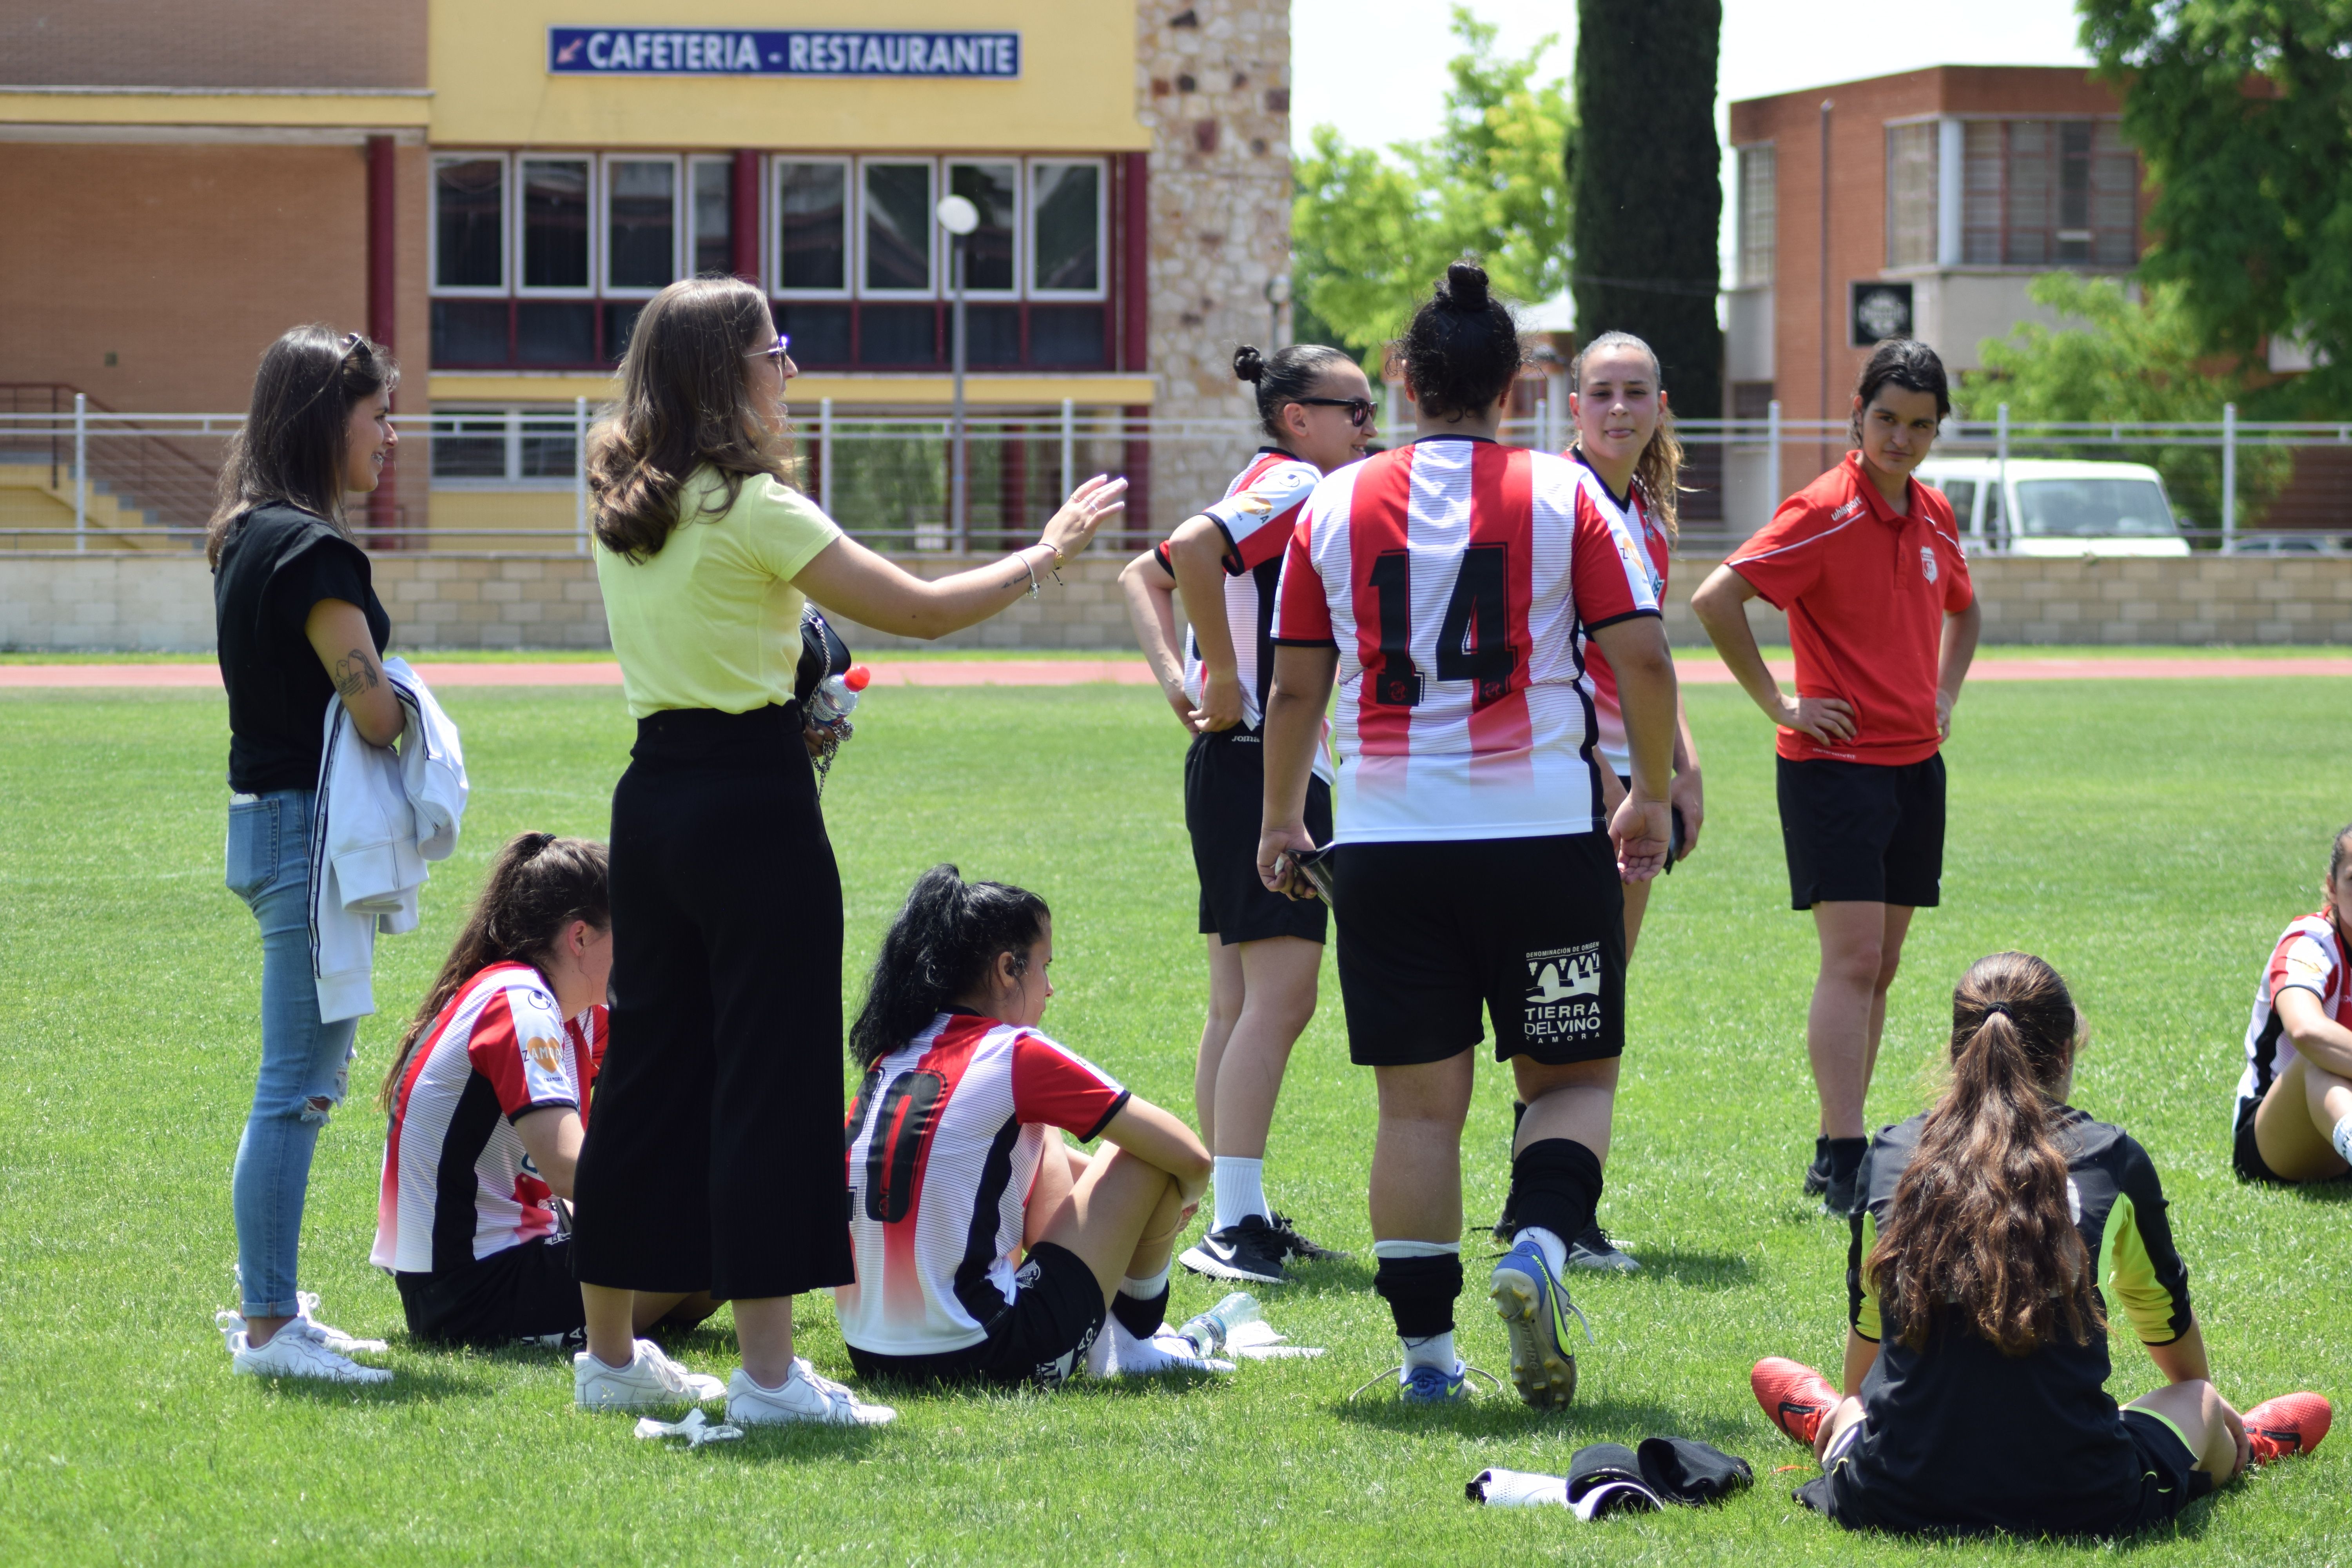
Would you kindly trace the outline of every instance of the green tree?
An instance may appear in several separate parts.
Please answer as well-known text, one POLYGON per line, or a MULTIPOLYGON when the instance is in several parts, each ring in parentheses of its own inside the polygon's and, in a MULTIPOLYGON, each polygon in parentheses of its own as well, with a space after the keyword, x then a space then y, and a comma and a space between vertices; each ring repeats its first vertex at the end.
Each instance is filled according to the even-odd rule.
POLYGON ((1651 0, 1631 6, 1613 0, 1580 0, 1575 83, 1581 130, 1566 160, 1571 165, 1577 321, 1585 341, 1611 329, 1633 332, 1653 345, 1675 407, 1687 417, 1717 417, 1723 413, 1721 335, 1717 318, 1721 194, 1714 107, 1722 7, 1718 0, 1651 0))
MULTIPOLYGON (((2201 351, 2189 286, 2177 281, 2150 285, 2144 300, 2134 300, 2117 279, 2053 271, 2034 279, 2029 297, 2069 323, 2057 329, 2024 321, 2007 338, 1985 340, 1980 348, 1984 369, 1964 373, 1955 397, 1956 413, 1971 421, 1992 421, 2004 403, 2013 422, 2210 422, 2219 418, 2224 403, 2244 402, 2253 389, 2243 369, 2217 371, 2201 351)), ((2205 446, 2036 443, 2029 455, 2146 463, 2157 468, 2176 507, 2198 528, 2219 526, 2221 462, 2217 448, 2205 446)), ((2248 526, 2292 472, 2292 453, 2286 448, 2241 444, 2237 467, 2239 520, 2248 526)))
POLYGON ((1361 355, 1370 369, 1449 262, 1466 253, 1480 256, 1499 293, 1530 302, 1549 298, 1566 286, 1569 195, 1561 152, 1575 133, 1565 81, 1535 82, 1537 62, 1556 39, 1547 36, 1521 58, 1498 57, 1496 29, 1457 4, 1451 25, 1465 51, 1452 59, 1444 127, 1433 140, 1392 143, 1385 152, 1347 144, 1328 125, 1315 129, 1312 153, 1297 164, 1293 230, 1298 335, 1305 341, 1328 341, 1361 355))
POLYGON ((2252 355, 2267 334, 2301 335, 2333 363, 2302 380, 2297 399, 2308 406, 2343 408, 2352 379, 2352 70, 2347 64, 2352 0, 2080 0, 2083 41, 2105 77, 2123 90, 2123 129, 2143 157, 2156 196, 2149 216, 2155 241, 2138 268, 2145 280, 2187 285, 2179 310, 2207 352, 2252 355))

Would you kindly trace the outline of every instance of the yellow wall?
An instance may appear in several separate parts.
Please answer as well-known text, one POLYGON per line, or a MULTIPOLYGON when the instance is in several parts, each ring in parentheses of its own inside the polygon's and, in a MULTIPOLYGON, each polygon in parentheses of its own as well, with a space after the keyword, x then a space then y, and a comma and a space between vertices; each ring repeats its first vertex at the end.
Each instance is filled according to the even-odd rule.
MULTIPOLYGON (((966 402, 974 407, 1052 405, 1067 398, 1084 407, 1148 405, 1155 401, 1156 384, 1148 375, 990 374, 967 376, 966 402)), ((590 399, 592 417, 618 392, 614 377, 597 374, 572 375, 443 371, 430 375, 430 396, 437 403, 489 402, 560 403, 577 396, 590 399)), ((953 383, 949 375, 819 374, 794 376, 788 395, 797 417, 812 417, 821 398, 832 397, 839 404, 902 405, 950 405, 953 383)))
POLYGON ((1134 0, 694 0, 690 6, 635 0, 433 0, 431 16, 432 140, 436 145, 738 148, 967 151, 988 149, 1091 152, 1149 149, 1150 136, 1136 119, 1134 0), (1024 73, 1018 81, 551 76, 545 67, 549 25, 790 28, 1018 30, 1024 73))
POLYGON ((433 548, 461 551, 574 552, 577 548, 575 496, 572 491, 464 490, 436 488, 429 510, 433 548), (511 530, 544 531, 545 538, 515 537, 506 532, 511 530), (471 530, 488 530, 488 533, 472 533, 471 530))

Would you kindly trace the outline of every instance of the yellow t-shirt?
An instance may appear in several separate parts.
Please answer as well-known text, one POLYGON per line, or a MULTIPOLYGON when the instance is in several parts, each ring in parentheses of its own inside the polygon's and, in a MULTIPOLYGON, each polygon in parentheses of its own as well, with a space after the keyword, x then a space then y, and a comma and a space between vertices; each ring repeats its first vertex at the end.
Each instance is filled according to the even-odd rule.
POLYGON ((813 501, 767 475, 746 479, 733 506, 719 513, 725 491, 718 470, 705 466, 692 475, 679 491, 682 521, 654 556, 635 563, 597 545, 598 577, 630 715, 638 719, 662 710, 699 708, 738 713, 791 701, 802 647, 800 622, 805 599, 790 582, 842 531, 813 501))

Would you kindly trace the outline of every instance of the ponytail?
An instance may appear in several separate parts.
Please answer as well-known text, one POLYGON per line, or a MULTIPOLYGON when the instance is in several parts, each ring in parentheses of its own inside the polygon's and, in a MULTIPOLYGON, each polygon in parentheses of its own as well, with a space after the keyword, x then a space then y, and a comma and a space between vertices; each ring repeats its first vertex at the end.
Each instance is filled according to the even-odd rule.
POLYGON ((1262 430, 1276 443, 1289 439, 1280 421, 1284 406, 1315 395, 1313 390, 1324 373, 1332 368, 1354 364, 1349 355, 1335 348, 1318 344, 1297 344, 1279 349, 1268 359, 1255 346, 1245 344, 1237 349, 1232 363, 1236 380, 1253 385, 1262 430))
POLYGON ((1895 1187, 1885 1225, 1864 1266, 1879 1292, 1889 1332, 1914 1351, 1924 1349, 1939 1310, 2012 1357, 2029 1353, 2061 1335, 2079 1345, 2105 1326, 2092 1289, 2091 1260, 2074 1225, 2066 1156, 2057 1144, 2051 1093, 2064 1080, 2081 1024, 2063 982, 2042 959, 2021 952, 2002 952, 1978 961, 1956 989, 1950 1087, 1927 1119, 1911 1162, 1895 1187))
POLYGON ((500 963, 521 962, 544 969, 551 949, 574 921, 584 921, 601 931, 611 925, 607 848, 603 843, 534 831, 520 834, 499 850, 467 920, 422 1004, 404 1032, 379 1092, 379 1106, 389 1113, 395 1108, 400 1079, 418 1043, 464 984, 485 969, 500 963))
MULTIPOLYGON (((1678 538, 1678 508, 1682 472, 1686 460, 1671 410, 1661 396, 1656 427, 1637 458, 1632 481, 1650 515, 1659 521, 1671 542, 1678 538)), ((1653 348, 1634 334, 1610 330, 1580 347, 1570 364, 1570 390, 1580 390, 1581 371, 1587 359, 1596 351, 1612 347, 1632 347, 1645 354, 1652 363, 1654 384, 1662 395, 1664 391, 1662 365, 1653 348)))
POLYGON ((850 1052, 861 1068, 902 1047, 951 1004, 982 986, 1000 954, 1013 953, 1015 974, 1025 973, 1030 948, 1043 934, 1051 912, 1043 899, 1025 889, 992 881, 964 883, 956 866, 943 863, 920 875, 884 938, 869 980, 866 1000, 850 1031, 850 1052))

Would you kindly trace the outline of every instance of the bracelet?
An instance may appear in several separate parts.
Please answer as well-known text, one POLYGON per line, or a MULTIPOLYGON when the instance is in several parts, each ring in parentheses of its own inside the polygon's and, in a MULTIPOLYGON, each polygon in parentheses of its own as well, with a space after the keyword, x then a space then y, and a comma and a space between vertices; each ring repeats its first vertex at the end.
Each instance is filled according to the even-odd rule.
POLYGON ((1025 552, 1018 556, 1023 562, 1029 577, 1029 584, 1025 596, 1034 600, 1039 595, 1039 584, 1034 575, 1034 565, 1028 562, 1025 552))
MULTIPOLYGON (((1042 539, 1037 542, 1053 552, 1054 559, 1049 567, 1049 573, 1058 586, 1067 586, 1059 576, 1058 568, 1065 557, 1062 552, 1048 542, 1042 539)), ((1034 580, 1033 567, 1032 573, 1033 584, 1034 580)), ((1026 558, 1024 551, 1024 557, 1025 564, 1026 558)))

